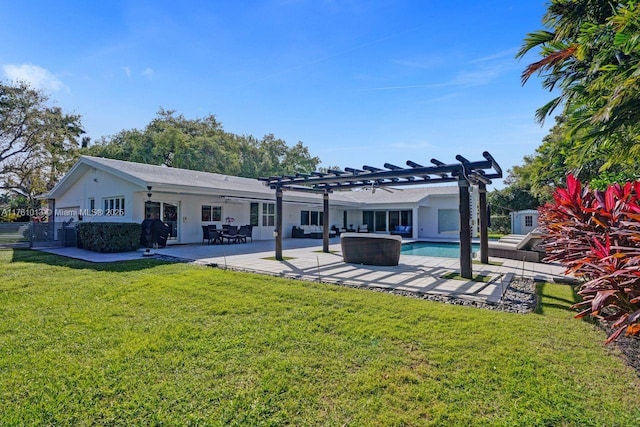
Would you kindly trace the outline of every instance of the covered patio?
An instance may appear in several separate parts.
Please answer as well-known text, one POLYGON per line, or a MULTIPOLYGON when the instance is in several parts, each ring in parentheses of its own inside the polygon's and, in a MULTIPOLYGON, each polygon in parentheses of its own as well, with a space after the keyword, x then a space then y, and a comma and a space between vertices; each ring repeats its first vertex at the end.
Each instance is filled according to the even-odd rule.
POLYGON ((486 200, 486 186, 492 183, 491 179, 502 177, 502 169, 488 151, 483 151, 484 160, 471 161, 460 155, 456 156, 457 163, 446 164, 436 159, 431 159, 432 166, 424 166, 408 159, 406 168, 387 163, 384 164, 384 169, 365 165, 360 169, 347 167, 343 170, 328 170, 327 172, 299 173, 287 175, 258 178, 276 192, 276 227, 274 231, 275 245, 275 259, 280 261, 284 259, 282 254, 283 228, 283 191, 293 191, 319 193, 323 195, 324 226, 323 231, 323 252, 329 253, 329 196, 332 192, 366 188, 370 188, 372 192, 379 188, 424 185, 452 182, 457 182, 459 190, 459 212, 460 274, 463 278, 472 279, 471 244, 471 223, 470 186, 478 186, 479 192, 480 257, 483 264, 488 264, 488 216, 486 200))

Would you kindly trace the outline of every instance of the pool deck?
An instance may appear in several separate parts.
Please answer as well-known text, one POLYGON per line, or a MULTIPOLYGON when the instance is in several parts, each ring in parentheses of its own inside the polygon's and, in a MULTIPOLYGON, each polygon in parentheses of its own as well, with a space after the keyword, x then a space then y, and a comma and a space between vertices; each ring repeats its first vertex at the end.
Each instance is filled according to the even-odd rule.
MULTIPOLYGON (((275 250, 274 241, 258 241, 240 244, 210 245, 174 245, 161 249, 152 250, 154 256, 169 257, 197 264, 237 271, 242 271, 281 277, 355 287, 404 292, 419 295, 437 295, 493 304, 498 304, 513 277, 523 277, 545 282, 566 281, 562 266, 555 264, 543 264, 495 258, 490 258, 490 266, 474 262, 472 266, 474 275, 490 276, 490 282, 444 279, 444 275, 460 272, 459 259, 401 255, 399 266, 373 266, 343 263, 339 238, 335 238, 330 241, 329 253, 322 252, 322 241, 314 239, 283 239, 283 261, 274 260, 275 250)), ((93 262, 119 262, 143 258, 144 250, 117 254, 102 254, 75 248, 39 248, 43 251, 93 262)))

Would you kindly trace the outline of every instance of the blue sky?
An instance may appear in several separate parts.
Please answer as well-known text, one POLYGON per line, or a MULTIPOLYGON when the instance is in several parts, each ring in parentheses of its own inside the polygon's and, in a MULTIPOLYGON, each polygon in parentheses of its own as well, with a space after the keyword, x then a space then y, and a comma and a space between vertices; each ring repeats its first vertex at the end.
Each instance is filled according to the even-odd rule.
POLYGON ((301 140, 322 162, 321 166, 358 167, 368 165, 380 167, 386 162, 403 166, 408 159, 427 165, 432 157, 451 164, 458 153, 471 160, 481 160, 484 149, 490 151, 505 170, 522 163, 523 156, 534 153, 553 122, 552 118, 542 127, 534 119, 535 110, 552 98, 535 77, 523 88, 519 76, 526 65, 538 59, 533 55, 518 62, 514 57, 526 34, 539 29, 548 2, 515 0, 438 2, 432 1, 283 0, 247 1, 0 1, 0 77, 6 82, 20 78, 46 91, 55 103, 66 111, 81 114, 84 127, 93 140, 131 128, 143 129, 162 106, 192 118, 214 114, 227 131, 259 137, 271 133, 292 145, 301 140))

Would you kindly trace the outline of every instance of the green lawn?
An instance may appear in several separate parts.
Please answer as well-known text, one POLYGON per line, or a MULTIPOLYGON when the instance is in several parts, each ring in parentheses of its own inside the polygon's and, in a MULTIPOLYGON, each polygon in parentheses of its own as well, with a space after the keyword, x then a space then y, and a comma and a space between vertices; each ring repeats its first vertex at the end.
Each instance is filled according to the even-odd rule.
POLYGON ((331 425, 596 426, 628 426, 640 424, 640 381, 634 370, 625 366, 614 347, 602 345, 606 335, 591 324, 572 319, 573 291, 566 285, 544 285, 539 314, 518 315, 457 306, 368 291, 143 259, 133 262, 97 265, 24 250, 0 252, 0 425, 331 425))

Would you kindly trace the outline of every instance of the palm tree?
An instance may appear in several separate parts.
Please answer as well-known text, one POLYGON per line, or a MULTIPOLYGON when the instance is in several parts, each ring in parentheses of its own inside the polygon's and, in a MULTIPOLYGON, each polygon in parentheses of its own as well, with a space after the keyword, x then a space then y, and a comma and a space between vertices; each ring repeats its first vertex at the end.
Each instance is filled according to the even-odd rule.
POLYGON ((618 162, 628 162, 640 158, 638 143, 640 112, 638 108, 640 92, 640 8, 633 1, 581 0, 552 0, 543 20, 546 29, 528 34, 517 56, 521 58, 532 49, 539 48, 542 59, 527 66, 522 75, 523 85, 534 74, 542 75, 544 87, 550 90, 559 89, 561 94, 536 111, 536 118, 541 122, 559 106, 564 105, 564 115, 576 141, 576 149, 586 160, 605 151, 612 159, 602 165, 604 169, 618 162))

